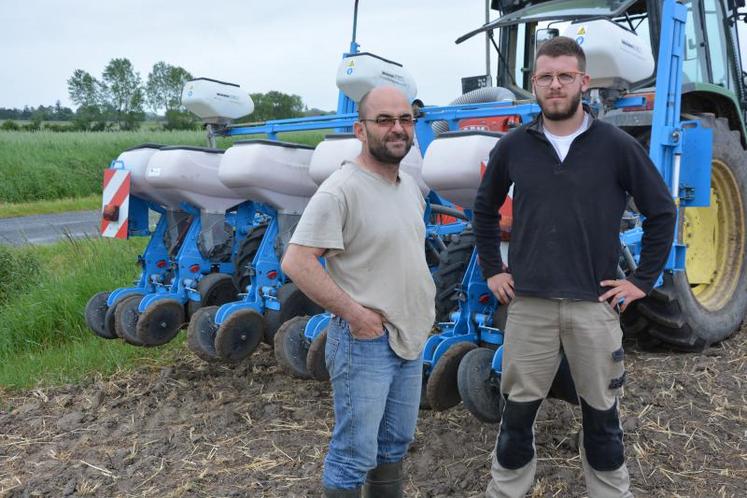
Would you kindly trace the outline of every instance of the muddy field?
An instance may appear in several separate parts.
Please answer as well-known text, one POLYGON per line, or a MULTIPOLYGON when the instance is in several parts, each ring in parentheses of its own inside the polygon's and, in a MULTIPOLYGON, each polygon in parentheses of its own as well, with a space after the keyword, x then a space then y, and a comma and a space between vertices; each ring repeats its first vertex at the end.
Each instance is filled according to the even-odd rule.
MULTIPOLYGON (((0 416, 0 496, 192 497, 319 496, 321 466, 333 421, 328 383, 295 380, 279 372, 270 349, 263 346, 247 363, 233 367, 207 365, 185 350, 171 367, 154 367, 108 379, 94 379, 84 386, 69 386, 4 395, 0 416)), ((636 496, 747 497, 747 332, 743 332, 702 354, 646 353, 627 347, 628 382, 622 404, 627 460, 636 496)), ((460 406, 443 413, 422 411, 416 441, 407 457, 407 497, 472 496, 481 492, 488 481, 490 454, 498 427, 481 424, 460 406)), ((537 426, 538 479, 531 496, 584 496, 584 486, 576 442, 580 411, 556 400, 544 404, 537 426)))

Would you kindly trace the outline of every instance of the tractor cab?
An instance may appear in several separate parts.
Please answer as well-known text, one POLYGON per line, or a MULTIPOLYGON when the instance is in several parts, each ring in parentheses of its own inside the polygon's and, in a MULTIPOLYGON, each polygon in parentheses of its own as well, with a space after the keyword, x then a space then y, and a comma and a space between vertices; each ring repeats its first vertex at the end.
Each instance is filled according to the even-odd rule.
MULTIPOLYGON (((603 102, 624 94, 654 89, 659 49, 662 1, 656 0, 492 0, 492 8, 502 16, 457 39, 457 44, 482 32, 488 33, 497 52, 497 85, 508 88, 518 95, 531 97, 531 78, 536 50, 544 41, 562 35, 576 39, 587 53, 588 70, 603 102)), ((728 114, 730 123, 736 129, 745 121, 747 104, 747 76, 740 55, 740 44, 737 27, 740 22, 747 22, 747 15, 737 10, 745 4, 744 0, 690 0, 685 3, 687 10, 684 57, 682 74, 683 112, 710 112, 721 115, 728 114)))

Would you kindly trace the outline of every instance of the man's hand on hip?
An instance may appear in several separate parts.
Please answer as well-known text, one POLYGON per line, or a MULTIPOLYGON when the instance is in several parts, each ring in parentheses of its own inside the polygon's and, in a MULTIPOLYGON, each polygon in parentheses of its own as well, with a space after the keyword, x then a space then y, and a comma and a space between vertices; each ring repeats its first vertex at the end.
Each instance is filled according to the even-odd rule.
POLYGON ((501 304, 506 305, 514 298, 514 282, 511 274, 507 273, 499 273, 487 279, 487 284, 489 288, 498 299, 501 304))
POLYGON ((628 280, 606 280, 601 282, 601 287, 610 287, 612 288, 599 297, 599 302, 606 301, 614 309, 617 304, 621 304, 620 311, 623 312, 633 302, 646 296, 644 292, 628 280))
POLYGON ((384 320, 381 314, 368 308, 361 306, 359 311, 355 313, 347 320, 350 326, 350 332, 355 338, 367 340, 374 339, 384 334, 384 320))

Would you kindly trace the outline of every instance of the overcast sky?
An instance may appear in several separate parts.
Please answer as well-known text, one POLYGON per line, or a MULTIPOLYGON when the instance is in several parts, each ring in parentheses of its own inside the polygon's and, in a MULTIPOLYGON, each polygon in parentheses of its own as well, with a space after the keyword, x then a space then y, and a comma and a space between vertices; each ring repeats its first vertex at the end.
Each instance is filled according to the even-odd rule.
MULTIPOLYGON (((104 67, 112 58, 127 57, 144 80, 155 62, 162 61, 183 67, 197 77, 208 77, 240 84, 249 93, 274 90, 300 95, 308 106, 329 110, 336 109, 335 73, 342 53, 348 49, 352 31, 353 0, 225 0, 212 2, 201 0, 0 0, 0 107, 51 105, 57 100, 70 107, 66 82, 75 69, 84 69, 99 79, 104 67)), ((456 46, 455 38, 485 23, 485 0, 360 0, 357 40, 362 49, 404 64, 416 80, 420 98, 427 104, 446 104, 461 94, 461 77, 485 73, 485 38, 480 36, 456 46)), ((747 29, 742 32, 742 52, 747 54, 747 29)), ((490 59, 495 71, 495 56, 490 59)))

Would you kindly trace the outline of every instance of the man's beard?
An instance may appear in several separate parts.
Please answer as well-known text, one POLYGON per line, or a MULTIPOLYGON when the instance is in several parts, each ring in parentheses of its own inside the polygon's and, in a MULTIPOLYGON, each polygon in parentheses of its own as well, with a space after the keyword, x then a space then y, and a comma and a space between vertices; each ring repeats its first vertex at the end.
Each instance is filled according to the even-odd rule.
POLYGON ((372 157, 384 164, 398 165, 401 161, 408 153, 413 143, 413 141, 411 137, 403 133, 390 133, 382 140, 380 140, 369 133, 368 136, 368 149, 372 157), (404 139, 406 144, 404 151, 400 156, 399 153, 390 151, 386 145, 386 138, 397 139, 404 139))
POLYGON ((571 100, 568 108, 561 108, 553 111, 545 107, 543 100, 538 99, 538 103, 542 111, 543 116, 547 119, 553 121, 563 121, 569 119, 574 116, 577 111, 583 93, 579 91, 571 100))

